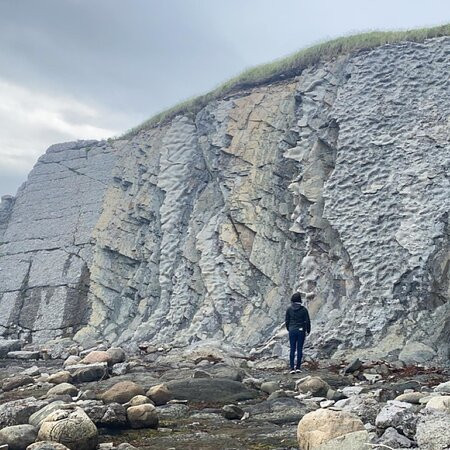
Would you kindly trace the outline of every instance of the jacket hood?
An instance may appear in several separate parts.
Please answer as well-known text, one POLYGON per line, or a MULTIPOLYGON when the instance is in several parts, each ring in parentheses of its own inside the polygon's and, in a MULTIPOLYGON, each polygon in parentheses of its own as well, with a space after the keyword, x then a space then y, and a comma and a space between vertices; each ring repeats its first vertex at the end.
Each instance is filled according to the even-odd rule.
POLYGON ((302 304, 295 302, 291 302, 291 305, 294 310, 298 310, 302 308, 303 306, 302 304))

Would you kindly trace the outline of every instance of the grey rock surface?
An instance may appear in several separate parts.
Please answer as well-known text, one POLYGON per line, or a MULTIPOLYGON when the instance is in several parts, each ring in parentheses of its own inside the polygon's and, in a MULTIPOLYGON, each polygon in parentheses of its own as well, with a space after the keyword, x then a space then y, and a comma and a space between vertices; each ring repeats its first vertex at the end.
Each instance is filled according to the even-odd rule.
POLYGON ((287 300, 295 289, 301 291, 313 319, 313 331, 306 344, 326 357, 401 358, 408 363, 448 362, 449 279, 448 264, 449 157, 448 36, 419 43, 403 42, 340 57, 305 69, 294 78, 245 90, 210 103, 193 117, 177 116, 169 122, 121 141, 72 143, 51 147, 38 163, 15 198, 3 200, 0 217, 3 236, 0 251, 0 334, 39 341, 70 334, 86 348, 102 340, 131 349, 141 342, 187 344, 206 339, 222 340, 250 348, 260 346, 276 355, 284 354, 286 339, 281 330, 287 300))

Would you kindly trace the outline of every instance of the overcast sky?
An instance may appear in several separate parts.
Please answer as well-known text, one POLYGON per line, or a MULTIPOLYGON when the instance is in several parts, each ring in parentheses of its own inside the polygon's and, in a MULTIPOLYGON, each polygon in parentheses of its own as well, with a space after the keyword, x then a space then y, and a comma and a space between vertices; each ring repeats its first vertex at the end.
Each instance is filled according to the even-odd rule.
POLYGON ((269 61, 325 39, 356 32, 377 29, 400 29, 443 24, 450 20, 450 0, 0 0, 0 194, 14 194, 39 156, 52 143, 85 138, 103 138, 118 135, 154 114, 188 97, 208 91, 221 82, 250 66, 269 61))

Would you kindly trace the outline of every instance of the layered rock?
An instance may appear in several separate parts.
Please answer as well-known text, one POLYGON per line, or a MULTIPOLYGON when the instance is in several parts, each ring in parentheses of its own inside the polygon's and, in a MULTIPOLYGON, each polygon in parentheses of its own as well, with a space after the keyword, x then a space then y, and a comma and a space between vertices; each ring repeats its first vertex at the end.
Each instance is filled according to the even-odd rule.
POLYGON ((34 339, 77 332, 74 338, 86 344, 102 339, 123 345, 145 341, 185 344, 209 338, 220 339, 249 347, 263 343, 281 327, 288 298, 295 289, 303 293, 314 320, 310 343, 327 355, 364 347, 374 356, 397 355, 408 344, 408 359, 417 349, 423 362, 447 358, 449 266, 448 261, 448 113, 447 76, 450 39, 446 36, 421 43, 393 44, 340 57, 307 69, 294 78, 245 90, 210 103, 193 117, 185 115, 111 145, 118 150, 113 177, 109 178, 114 150, 105 144, 92 144, 89 179, 71 164, 80 148, 49 153, 43 158, 61 157, 54 168, 40 160, 14 204, 3 239, 1 265, 11 272, 0 285, 7 287, 1 301, 3 334, 13 335, 13 323, 31 332, 34 339), (49 233, 58 223, 58 208, 45 197, 35 194, 34 176, 63 185, 73 221, 66 223, 65 232, 53 242, 49 233), (84 213, 86 199, 71 190, 81 178, 97 192, 84 213), (34 197, 44 225, 23 213, 34 197), (44 293, 51 299, 48 310, 41 306, 44 293), (29 317, 40 318, 38 328, 30 322, 29 317), (95 154, 102 162, 101 170, 95 163, 95 154), (88 311, 82 318, 75 311, 88 311))

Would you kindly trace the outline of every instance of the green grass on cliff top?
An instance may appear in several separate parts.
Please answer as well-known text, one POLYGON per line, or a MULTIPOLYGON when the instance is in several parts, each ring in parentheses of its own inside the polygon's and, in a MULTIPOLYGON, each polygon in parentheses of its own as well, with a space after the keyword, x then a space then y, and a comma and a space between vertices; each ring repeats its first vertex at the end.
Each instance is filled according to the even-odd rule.
POLYGON ((386 44, 404 41, 421 42, 428 38, 450 35, 450 23, 441 26, 403 31, 389 31, 385 32, 377 31, 363 33, 339 38, 317 44, 280 59, 248 69, 237 76, 232 78, 208 93, 187 100, 178 104, 173 107, 155 115, 146 121, 124 134, 122 138, 130 138, 142 130, 152 128, 168 121, 178 114, 194 115, 208 103, 214 100, 225 97, 240 90, 271 82, 287 79, 297 75, 305 68, 315 64, 322 60, 332 59, 336 56, 362 50, 368 50, 386 44))

